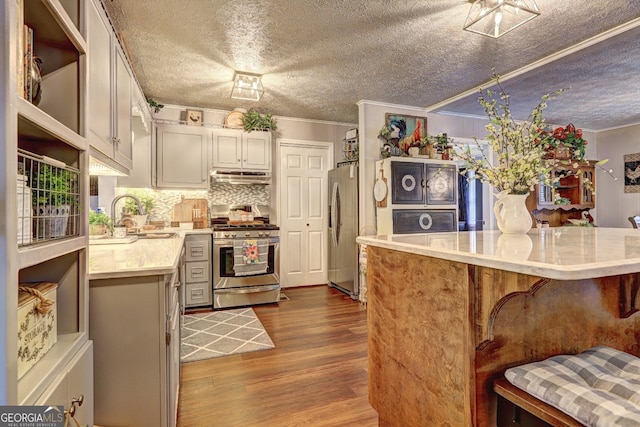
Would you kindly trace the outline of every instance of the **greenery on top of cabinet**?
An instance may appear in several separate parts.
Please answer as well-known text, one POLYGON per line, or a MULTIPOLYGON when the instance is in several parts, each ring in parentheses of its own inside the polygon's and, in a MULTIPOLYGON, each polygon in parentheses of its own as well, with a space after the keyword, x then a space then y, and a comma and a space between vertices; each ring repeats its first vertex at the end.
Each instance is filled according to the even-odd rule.
POLYGON ((258 110, 254 109, 250 109, 247 113, 244 113, 242 118, 243 124, 244 129, 249 132, 256 130, 264 131, 265 130, 273 131, 277 130, 277 120, 273 117, 271 113, 261 114, 258 110))

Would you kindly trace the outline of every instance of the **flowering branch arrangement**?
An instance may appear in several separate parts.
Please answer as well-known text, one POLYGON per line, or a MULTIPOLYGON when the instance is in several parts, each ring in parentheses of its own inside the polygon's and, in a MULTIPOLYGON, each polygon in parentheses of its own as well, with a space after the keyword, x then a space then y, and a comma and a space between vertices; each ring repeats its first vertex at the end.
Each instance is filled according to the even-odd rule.
POLYGON ((552 96, 562 94, 564 89, 543 95, 540 101, 531 112, 527 120, 519 122, 512 117, 509 96, 505 92, 495 71, 492 77, 499 89, 496 98, 491 90, 480 90, 479 102, 490 120, 485 127, 488 133, 486 139, 495 155, 494 162, 490 161, 482 149, 480 158, 475 157, 469 146, 462 147, 458 156, 467 163, 467 168, 464 172, 468 179, 478 179, 491 185, 501 192, 505 191, 510 194, 526 194, 534 190, 535 185, 541 182, 550 184, 550 172, 555 164, 546 160, 544 155, 549 143, 550 136, 543 130, 545 126, 543 112, 552 96))

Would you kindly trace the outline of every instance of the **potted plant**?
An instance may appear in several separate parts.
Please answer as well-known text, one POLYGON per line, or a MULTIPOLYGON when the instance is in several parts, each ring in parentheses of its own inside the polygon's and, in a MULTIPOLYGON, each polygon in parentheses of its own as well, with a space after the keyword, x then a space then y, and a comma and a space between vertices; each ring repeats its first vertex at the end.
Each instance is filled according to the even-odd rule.
POLYGON ((77 173, 41 162, 36 176, 31 176, 30 180, 32 191, 32 202, 34 210, 35 229, 38 236, 47 237, 65 237, 69 213, 77 206, 78 180, 77 173))
POLYGON ((125 205, 124 209, 125 213, 131 215, 135 223, 134 225, 138 227, 144 226, 149 215, 154 206, 154 199, 150 195, 142 194, 134 194, 140 201, 144 210, 144 213, 140 212, 140 211, 136 203, 133 199, 129 198, 125 199, 125 205))
POLYGON ((110 231, 111 227, 111 218, 106 213, 102 212, 97 212, 93 210, 89 210, 89 235, 103 235, 110 231))
POLYGON ((269 113, 262 114, 257 110, 252 108, 242 115, 242 119, 243 127, 246 131, 250 132, 254 130, 261 131, 273 131, 277 130, 277 120, 269 113))
POLYGON ((544 135, 547 136, 547 157, 559 159, 571 159, 584 160, 587 142, 583 137, 582 129, 576 129, 572 123, 564 127, 561 126, 556 128, 551 132, 544 132, 544 135))

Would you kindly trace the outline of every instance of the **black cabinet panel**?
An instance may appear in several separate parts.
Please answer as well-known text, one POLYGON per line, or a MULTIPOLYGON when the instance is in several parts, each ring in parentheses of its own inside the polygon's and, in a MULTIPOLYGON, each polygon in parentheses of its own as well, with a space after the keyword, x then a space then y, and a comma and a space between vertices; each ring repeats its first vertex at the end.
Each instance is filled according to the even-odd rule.
POLYGON ((409 209, 407 210, 393 210, 392 216, 393 224, 393 234, 400 234, 423 233, 434 232, 440 232, 457 231, 456 209, 425 210, 417 209, 409 209))
POLYGON ((425 195, 424 197, 425 175, 425 165, 421 163, 399 162, 391 162, 391 178, 392 204, 419 204, 424 205, 425 195))
POLYGON ((457 201, 457 171, 454 166, 441 164, 428 164, 409 162, 391 162, 391 176, 392 204, 412 204, 425 206, 434 205, 455 205, 457 201))

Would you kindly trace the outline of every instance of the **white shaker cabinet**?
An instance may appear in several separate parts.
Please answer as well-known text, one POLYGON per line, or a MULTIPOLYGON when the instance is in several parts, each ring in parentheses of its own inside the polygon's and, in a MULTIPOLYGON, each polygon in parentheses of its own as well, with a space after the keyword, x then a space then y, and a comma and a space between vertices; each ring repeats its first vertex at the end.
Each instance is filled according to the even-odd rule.
MULTIPOLYGON (((93 405, 93 349, 92 342, 90 341, 84 344, 82 348, 69 364, 58 376, 51 387, 37 400, 36 405, 62 405, 65 409, 72 410, 74 414, 73 418, 81 425, 93 425, 93 414, 94 410, 93 405)), ((68 424, 73 426, 73 421, 68 424)))
POLYGON ((119 426, 147 426, 172 427, 176 425, 180 370, 180 334, 179 275, 177 270, 171 274, 90 280, 89 300, 90 304, 90 336, 94 344, 94 365, 95 423, 100 425, 119 426))
POLYGON ((245 132, 228 129, 217 129, 213 131, 212 148, 212 169, 223 170, 243 171, 256 172, 267 172, 271 170, 271 133, 260 131, 245 132))
POLYGON ((156 128, 156 169, 157 175, 156 184, 158 188, 181 188, 208 189, 209 160, 208 153, 210 129, 199 126, 177 125, 161 125, 156 128))
POLYGON ((129 69, 127 61, 101 5, 97 0, 87 1, 88 7, 88 41, 90 53, 88 59, 89 74, 88 87, 88 139, 94 155, 104 160, 115 160, 119 169, 127 172, 132 166, 131 108, 131 93, 132 75, 129 69))

